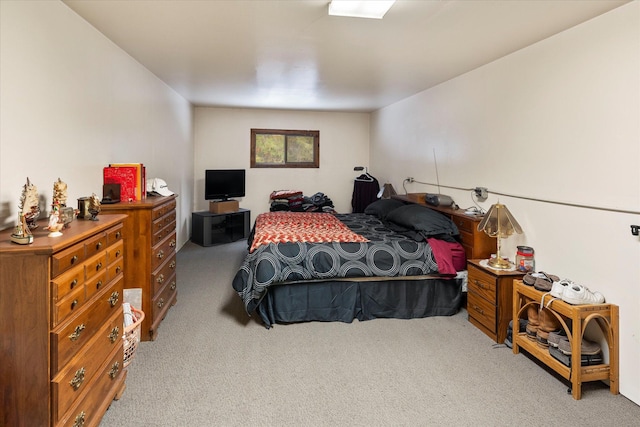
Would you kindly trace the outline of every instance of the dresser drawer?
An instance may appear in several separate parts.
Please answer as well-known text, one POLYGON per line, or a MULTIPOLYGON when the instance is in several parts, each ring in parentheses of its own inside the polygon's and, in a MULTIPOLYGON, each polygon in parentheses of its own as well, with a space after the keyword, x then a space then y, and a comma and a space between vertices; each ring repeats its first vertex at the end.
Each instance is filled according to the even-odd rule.
POLYGON ((175 252, 162 266, 151 275, 153 294, 154 296, 158 294, 164 285, 171 279, 175 276, 176 261, 176 257, 175 252))
POLYGON ((475 293, 484 298, 491 303, 495 305, 496 301, 496 279, 471 265, 468 268, 468 290, 475 293))
POLYGON ((169 226, 173 223, 175 223, 176 217, 176 211, 169 211, 168 213, 161 217, 153 221, 152 226, 152 234, 157 234, 169 226))
POLYGON ((122 240, 121 240, 115 244, 111 245, 107 250, 107 262, 110 264, 119 259, 123 258, 124 252, 124 244, 122 240))
POLYGON ((84 285, 84 268, 76 268, 71 270, 70 270, 52 280, 52 298, 54 303, 60 300, 72 291, 84 285))
POLYGON ((86 257, 89 258, 95 255, 104 251, 107 247, 107 233, 101 233, 97 235, 90 238, 86 240, 85 244, 86 252, 86 257))
POLYGON ((153 300, 153 320, 154 325, 158 321, 163 318, 166 312, 169 308, 170 304, 173 300, 176 293, 175 285, 172 281, 168 281, 165 285, 155 297, 153 300))
POLYGON ((464 232, 473 235, 474 231, 477 226, 477 222, 473 221, 471 218, 467 218, 455 215, 453 215, 452 220, 457 227, 460 232, 464 232))
POLYGON ((154 221, 158 219, 176 208, 176 202, 177 201, 173 200, 169 202, 157 207, 152 210, 152 221, 154 221))
POLYGON ((111 246, 112 245, 117 242, 123 240, 123 228, 122 224, 120 224, 112 228, 107 231, 107 244, 111 246))
POLYGON ((491 331, 495 332, 496 324, 496 306, 486 300, 475 293, 470 291, 467 296, 467 311, 469 316, 475 319, 491 331))
POLYGON ((175 221, 166 226, 165 226, 152 236, 152 245, 155 245, 161 242, 162 240, 175 231, 176 225, 175 221))
POLYGON ((85 285, 86 298, 89 299, 94 295, 104 288, 110 280, 107 276, 107 271, 105 268, 102 272, 96 275, 87 281, 85 285))
POLYGON ((78 287, 63 298, 53 304, 52 311, 52 326, 54 327, 72 314, 78 312, 86 300, 85 289, 84 285, 78 287))
MULTIPOLYGON (((122 293, 123 283, 122 278, 117 281, 110 284, 98 298, 96 302, 85 307, 78 311, 77 316, 68 320, 53 330, 51 334, 52 362, 51 364, 52 374, 56 374, 72 357, 79 349, 83 347, 104 324, 117 313, 122 311, 120 308, 121 304, 111 305, 109 298, 114 291, 122 293)), ((120 328, 122 328, 122 321, 119 322, 120 328)))
POLYGON ((110 322, 105 322, 88 344, 81 349, 79 354, 68 363, 52 380, 52 391, 58 406, 54 408, 55 414, 63 414, 68 411, 76 399, 80 398, 96 373, 115 347, 122 351, 122 342, 118 334, 113 341, 110 337, 114 322, 122 322, 123 318, 121 307, 120 312, 115 314, 110 322))
POLYGON ((107 270, 107 280, 109 281, 113 279, 123 272, 124 270, 124 258, 121 257, 114 262, 108 265, 107 270))
POLYGON ((81 265, 85 258, 85 247, 82 243, 73 246, 63 251, 57 253, 52 256, 51 273, 51 277, 54 278, 66 271, 76 266, 81 265))
POLYGON ((176 235, 174 231, 157 245, 153 247, 152 251, 151 270, 153 273, 158 267, 175 253, 176 239, 176 235))
POLYGON ((86 279, 88 279, 103 271, 105 271, 107 266, 107 254, 104 250, 97 255, 95 255, 84 263, 85 269, 85 275, 86 279))
MULTIPOLYGON (((100 367, 96 375, 81 400, 66 414, 61 417, 55 427, 70 426, 79 426, 83 425, 88 426, 97 425, 102 414, 97 410, 104 401, 104 396, 110 396, 114 395, 114 387, 117 386, 117 380, 123 373, 123 350, 114 349, 107 362, 100 367)), ((128 423, 122 422, 123 425, 128 423)))

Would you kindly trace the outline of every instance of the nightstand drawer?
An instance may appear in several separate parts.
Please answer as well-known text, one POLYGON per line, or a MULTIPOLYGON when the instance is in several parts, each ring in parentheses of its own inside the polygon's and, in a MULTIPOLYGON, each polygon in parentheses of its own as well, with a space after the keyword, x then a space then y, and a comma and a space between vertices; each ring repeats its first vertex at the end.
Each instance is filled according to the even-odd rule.
POLYGON ((469 266, 468 271, 468 290, 476 293, 494 304, 496 300, 496 280, 495 278, 472 266, 469 266))
POLYGON ((495 332, 496 326, 496 306, 490 303, 486 300, 473 292, 469 292, 468 295, 467 310, 470 317, 472 317, 478 321, 488 329, 495 332))
POLYGON ((461 234, 465 232, 472 236, 477 223, 470 218, 466 218, 459 216, 452 216, 452 220, 457 227, 461 234))

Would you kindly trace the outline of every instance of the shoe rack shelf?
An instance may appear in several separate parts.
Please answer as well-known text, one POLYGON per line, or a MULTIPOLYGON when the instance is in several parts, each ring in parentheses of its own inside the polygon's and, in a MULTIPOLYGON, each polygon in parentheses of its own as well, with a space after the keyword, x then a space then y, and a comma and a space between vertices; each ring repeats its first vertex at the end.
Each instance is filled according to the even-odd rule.
MULTIPOLYGON (((612 304, 601 304, 571 305, 557 298, 548 307, 557 318, 564 329, 571 344, 571 367, 568 367, 550 355, 549 351, 527 338, 525 333, 514 333, 512 350, 515 355, 522 349, 539 360, 564 378, 571 382, 571 392, 574 399, 579 400, 581 396, 581 386, 583 382, 608 380, 611 394, 619 394, 619 335, 618 331, 619 317, 619 306, 612 304), (591 320, 596 321, 602 332, 607 342, 609 353, 609 363, 586 366, 581 366, 581 343, 587 326, 591 320)), ((513 324, 517 325, 520 318, 527 319, 527 307, 532 304, 539 306, 543 293, 530 286, 525 285, 521 280, 514 280, 513 294, 513 324)), ((545 306, 551 297, 548 295, 545 299, 545 306)))

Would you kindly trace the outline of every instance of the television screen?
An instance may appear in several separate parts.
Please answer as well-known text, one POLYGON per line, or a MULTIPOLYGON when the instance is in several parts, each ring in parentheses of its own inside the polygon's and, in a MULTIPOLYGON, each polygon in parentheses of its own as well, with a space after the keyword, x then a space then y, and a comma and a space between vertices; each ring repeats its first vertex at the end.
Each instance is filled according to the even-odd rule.
POLYGON ((216 170, 205 170, 205 200, 226 200, 235 197, 245 197, 245 169, 218 169, 216 170))

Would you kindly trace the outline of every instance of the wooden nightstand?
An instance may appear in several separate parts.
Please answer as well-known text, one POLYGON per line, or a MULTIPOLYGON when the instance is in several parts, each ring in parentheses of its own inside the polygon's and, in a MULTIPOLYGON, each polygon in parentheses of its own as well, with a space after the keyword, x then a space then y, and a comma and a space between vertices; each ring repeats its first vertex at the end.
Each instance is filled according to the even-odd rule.
POLYGON ((517 271, 500 271, 484 267, 480 264, 480 260, 476 259, 467 261, 468 279, 467 308, 469 321, 498 343, 504 342, 509 322, 512 318, 513 280, 522 278, 524 273, 517 271))

